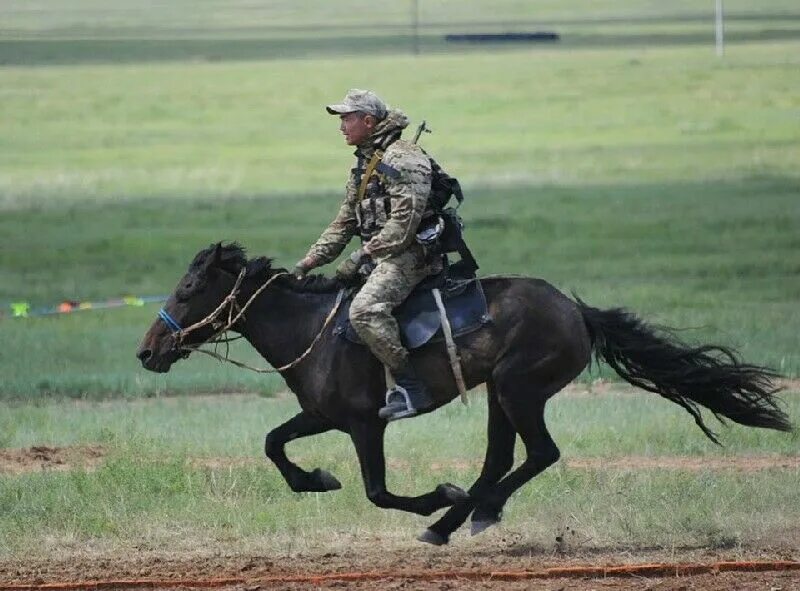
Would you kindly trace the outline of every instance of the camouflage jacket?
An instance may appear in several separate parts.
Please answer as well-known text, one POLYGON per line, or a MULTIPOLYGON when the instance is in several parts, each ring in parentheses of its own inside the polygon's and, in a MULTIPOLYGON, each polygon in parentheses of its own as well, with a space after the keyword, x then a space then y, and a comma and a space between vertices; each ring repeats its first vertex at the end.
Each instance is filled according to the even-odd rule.
POLYGON ((347 184, 345 197, 336 216, 305 256, 320 266, 331 262, 342 252, 353 236, 359 235, 374 258, 379 261, 403 251, 415 242, 415 233, 427 208, 431 187, 431 168, 429 159, 416 144, 399 139, 403 129, 408 125, 408 119, 400 110, 391 109, 385 119, 381 121, 367 143, 356 150, 357 164, 352 170, 347 184), (369 180, 363 201, 358 199, 358 192, 366 167, 375 150, 384 150, 381 162, 369 180))

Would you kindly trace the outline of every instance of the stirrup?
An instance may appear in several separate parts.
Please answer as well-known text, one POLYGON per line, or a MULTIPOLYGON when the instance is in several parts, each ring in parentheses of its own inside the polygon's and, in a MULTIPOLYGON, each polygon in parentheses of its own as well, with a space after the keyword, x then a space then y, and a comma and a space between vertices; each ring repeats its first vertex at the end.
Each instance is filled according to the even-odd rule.
POLYGON ((399 385, 395 385, 387 390, 385 401, 385 406, 380 409, 378 413, 379 417, 385 419, 390 422, 396 420, 409 417, 418 414, 417 410, 414 406, 406 389, 399 385))

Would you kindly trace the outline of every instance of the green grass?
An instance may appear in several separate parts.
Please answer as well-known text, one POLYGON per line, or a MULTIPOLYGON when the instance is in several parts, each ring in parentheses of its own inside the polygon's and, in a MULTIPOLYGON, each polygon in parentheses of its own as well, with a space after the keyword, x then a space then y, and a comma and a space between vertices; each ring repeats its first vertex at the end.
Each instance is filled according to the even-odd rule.
MULTIPOLYGON (((359 531, 407 538, 432 520, 373 508, 364 496, 354 452, 347 436, 332 433, 291 443, 288 453, 306 468, 320 466, 331 470, 343 481, 344 490, 330 494, 292 494, 274 467, 260 459, 264 433, 298 410, 295 402, 238 396, 233 398, 165 399, 136 403, 124 402, 5 405, 0 431, 8 435, 2 446, 102 444, 109 455, 96 471, 73 470, 66 472, 0 476, 0 556, 46 551, 55 544, 103 544, 117 548, 144 543, 151 549, 193 550, 218 544, 275 547, 294 535, 334 537, 359 531), (218 457, 214 468, 187 463, 187 458, 218 457), (252 458, 255 463, 243 465, 236 458, 252 458)), ((770 532, 798 528, 800 499, 794 471, 684 473, 672 471, 577 470, 559 465, 543 474, 512 499, 506 513, 506 531, 545 546, 568 526, 577 531, 575 541, 587 546, 623 546, 724 545, 763 542, 770 532)), ((683 410, 653 395, 556 396, 547 410, 548 423, 565 459, 590 456, 611 457, 628 454, 708 456, 760 454, 797 455, 797 436, 737 427, 721 430, 725 449, 708 442, 683 410)), ((476 477, 484 443, 485 405, 478 395, 467 408, 453 403, 438 413, 391 426, 387 439, 390 488, 402 494, 418 494, 447 479, 464 485, 476 477)), ((788 412, 794 417, 800 416, 800 397, 787 395, 788 412)))
MULTIPOLYGON (((0 64, 14 65, 96 63, 128 63, 162 61, 215 61, 301 58, 340 55, 366 55, 408 53, 417 48, 423 53, 493 50, 503 45, 447 43, 444 36, 449 33, 489 33, 549 31, 558 32, 561 41, 543 45, 567 50, 590 47, 646 47, 670 45, 711 44, 713 36, 713 6, 684 0, 661 5, 644 0, 604 2, 601 7, 589 2, 522 2, 518 1, 418 2, 419 36, 415 39, 412 27, 412 2, 402 2, 382 5, 379 11, 361 0, 350 0, 327 6, 315 2, 254 4, 242 1, 197 3, 180 0, 163 5, 131 6, 111 1, 102 5, 84 0, 68 4, 47 0, 32 6, 0 6, 0 64)), ((755 6, 743 0, 726 1, 726 33, 729 43, 800 38, 799 11, 791 0, 772 0, 755 6)))
MULTIPOLYGON (((721 343, 737 347, 748 361, 769 365, 793 377, 800 373, 800 319, 795 312, 800 291, 797 234, 791 230, 800 223, 800 202, 792 180, 778 178, 732 183, 699 183, 474 190, 464 208, 469 239, 486 273, 517 272, 546 278, 599 307, 627 306, 652 322, 693 329, 682 334, 686 340, 721 343)), ((86 205, 7 212, 0 222, 8 246, 0 253, 0 300, 27 299, 40 305, 59 298, 90 299, 130 293, 143 294, 169 293, 195 252, 212 240, 239 239, 255 254, 267 254, 290 267, 337 209, 337 197, 284 198, 227 200, 227 202, 150 200, 97 208, 86 205)), ((1 321, 4 339, 16 346, 0 357, 1 398, 136 396, 199 391, 241 391, 273 393, 283 387, 281 380, 194 358, 176 365, 167 376, 143 371, 133 355, 139 340, 155 317, 157 304, 142 308, 76 313, 70 316, 1 321)), ((263 366, 248 347, 234 347, 235 356, 263 366)))
MULTIPOLYGON (((367 34, 357 29, 334 30, 311 38, 312 30, 287 34, 283 32, 260 31, 267 38, 236 35, 231 38, 175 38, 125 37, 131 33, 126 31, 121 38, 82 38, 76 39, 48 38, 0 39, 0 65, 14 65, 131 64, 153 62, 197 62, 248 61, 357 55, 385 55, 409 53, 417 46, 423 54, 456 53, 478 53, 506 48, 513 45, 551 51, 566 51, 591 48, 615 48, 646 49, 653 46, 679 46, 694 45, 708 47, 711 39, 709 17, 701 21, 685 22, 681 20, 633 28, 620 24, 587 30, 583 27, 558 26, 559 41, 473 43, 445 39, 448 32, 504 33, 508 28, 504 25, 480 26, 469 24, 434 32, 427 28, 416 38, 404 26, 399 32, 374 30, 367 34)), ((800 26, 794 21, 776 20, 754 24, 747 22, 727 32, 726 42, 733 43, 797 40, 800 36, 800 26)))
POLYGON ((16 68, 0 69, 1 124, 5 132, 0 140, 0 203, 5 209, 63 205, 77 200, 105 203, 152 198, 213 198, 225 201, 239 197, 341 190, 352 154, 341 142, 336 120, 325 114, 321 106, 341 97, 350 86, 372 87, 403 109, 417 122, 425 117, 436 132, 424 139, 425 146, 469 186, 537 184, 567 185, 736 180, 757 176, 784 176, 797 181, 799 84, 800 42, 733 45, 723 61, 703 47, 555 51, 501 51, 478 55, 328 59, 292 61, 16 68))
MULTIPOLYGON (((685 334, 689 340, 718 342, 738 347, 749 361, 768 364, 793 377, 800 372, 797 302, 800 297, 797 227, 800 222, 800 141, 797 42, 732 45, 724 61, 702 47, 557 51, 504 51, 490 54, 205 64, 2 68, 0 191, 4 245, 0 252, 0 304, 23 300, 40 306, 61 301, 169 293, 195 252, 214 240, 240 240, 254 254, 268 254, 287 267, 297 260, 335 212, 351 157, 322 106, 350 86, 373 86, 418 119, 425 116, 436 131, 424 143, 467 187, 468 201, 463 209, 469 239, 486 273, 514 272, 543 277, 599 306, 627 306, 654 322, 697 329, 685 334), (354 73, 367 63, 370 77, 354 73)), ((4 341, 16 345, 0 356, 1 398, 132 396, 214 390, 274 393, 282 382, 198 359, 181 364, 166 377, 143 373, 132 354, 158 306, 1 323, 4 341)), ((247 350, 235 354, 257 362, 247 350)))
MULTIPOLYGON (((53 0, 44 0, 29 6, 7 4, 0 8, 4 35, 79 35, 88 31, 104 31, 111 35, 136 30, 153 36, 165 31, 173 34, 206 31, 234 31, 240 34, 247 30, 316 29, 328 27, 389 28, 409 24, 411 4, 399 2, 382 6, 380 11, 364 0, 344 0, 335 5, 320 4, 312 0, 300 0, 293 2, 274 2, 255 5, 245 0, 209 0, 199 3, 188 0, 175 0, 168 4, 133 6, 114 0, 100 4, 91 0, 79 0, 66 4, 53 0)), ((608 0, 601 5, 587 0, 572 0, 567 3, 556 0, 541 0, 533 4, 520 0, 500 0, 490 3, 483 0, 444 0, 437 2, 419 2, 420 24, 431 26, 458 26, 463 23, 478 24, 560 23, 594 25, 612 23, 642 24, 652 20, 703 21, 713 14, 713 5, 700 4, 691 0, 676 0, 667 4, 638 0, 608 0)), ((773 20, 788 21, 797 16, 797 5, 790 0, 767 0, 756 5, 745 0, 729 0, 725 2, 726 15, 732 20, 754 21, 773 20)))
MULTIPOLYGON (((41 445, 65 446, 100 443, 120 452, 165 458, 171 455, 261 457, 264 433, 299 411, 294 399, 268 399, 251 394, 213 397, 170 397, 136 401, 40 401, 36 403, 4 402, 0 426, 2 447, 14 448, 41 445)), ((736 426, 724 428, 709 417, 709 425, 720 433, 724 449, 709 442, 684 410, 654 394, 643 392, 612 394, 558 395, 549 404, 546 416, 551 430, 565 457, 612 457, 616 455, 640 455, 797 454, 797 435, 736 426)), ((457 460, 481 460, 483 451, 486 416, 483 393, 471 394, 469 407, 454 402, 435 414, 395 424, 388 432, 389 457, 406 458, 433 453, 457 460), (440 428, 449 433, 465 433, 465 437, 441 437, 440 428)), ((348 438, 340 434, 327 434, 291 444, 310 463, 355 461, 348 438)), ((800 418, 800 397, 791 392, 784 396, 785 409, 793 420, 800 418)))
MULTIPOLYGON (((224 546, 228 551, 251 545, 264 554, 285 549, 297 535, 303 540, 334 540, 346 535, 380 535, 383 539, 400 538, 410 540, 430 523, 432 519, 402 515, 368 506, 354 470, 344 474, 345 490, 331 494, 299 495, 291 493, 269 469, 252 467, 218 471, 188 468, 180 462, 146 463, 124 458, 110 462, 95 473, 35 474, 0 480, 0 505, 6 534, 0 543, 0 556, 34 556, 84 547, 90 543, 118 551, 130 548, 175 552, 199 552, 224 546)), ((583 471, 556 468, 543 474, 507 505, 503 535, 551 549, 555 537, 570 527, 576 534, 577 547, 668 548, 679 546, 722 548, 754 544, 781 544, 770 536, 776 531, 795 531, 798 524, 796 474, 778 471, 767 473, 690 473, 583 471)), ((415 478, 403 488, 410 493, 430 490, 437 482, 433 477, 415 478)), ((465 534, 459 531, 452 541, 463 545, 465 534)), ((452 478, 454 474, 438 474, 438 478, 452 478)))

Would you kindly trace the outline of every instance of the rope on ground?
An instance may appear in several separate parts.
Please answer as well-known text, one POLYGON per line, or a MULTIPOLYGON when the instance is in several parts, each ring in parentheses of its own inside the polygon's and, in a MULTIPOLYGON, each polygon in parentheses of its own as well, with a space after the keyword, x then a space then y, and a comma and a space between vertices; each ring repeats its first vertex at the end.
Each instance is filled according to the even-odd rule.
POLYGON ((296 583, 320 584, 334 582, 352 582, 394 579, 398 580, 436 580, 511 581, 536 579, 628 577, 661 577, 684 576, 729 572, 763 572, 800 570, 800 561, 737 561, 704 564, 694 563, 669 563, 604 566, 587 565, 567 567, 555 567, 534 571, 451 570, 445 571, 385 571, 315 574, 278 575, 247 578, 240 577, 209 579, 169 579, 163 580, 143 579, 26 584, 5 584, 0 581, 0 591, 75 591, 85 589, 108 590, 124 589, 211 588, 248 584, 269 585, 296 583))

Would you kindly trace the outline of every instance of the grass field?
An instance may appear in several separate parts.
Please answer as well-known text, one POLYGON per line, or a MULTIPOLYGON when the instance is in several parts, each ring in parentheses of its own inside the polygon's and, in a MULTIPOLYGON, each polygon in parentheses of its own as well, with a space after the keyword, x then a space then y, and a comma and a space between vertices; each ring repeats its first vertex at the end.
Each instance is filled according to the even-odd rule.
MULTIPOLYGON (((796 3, 728 1, 730 43, 722 60, 713 56, 710 10, 695 3, 608 2, 602 10, 586 2, 422 2, 422 56, 410 56, 406 9, 384 14, 380 29, 359 1, 300 21, 297 3, 231 3, 179 1, 146 9, 82 0, 68 4, 44 0, 33 5, 0 5, 0 306, 169 293, 196 251, 217 240, 235 240, 285 266, 292 266, 335 213, 352 156, 321 105, 339 99, 349 87, 371 87, 435 130, 423 143, 465 185, 467 236, 486 273, 520 273, 541 277, 599 307, 626 306, 652 322, 686 328, 685 340, 733 345, 749 361, 774 367, 788 377, 800 376, 800 41, 796 3), (508 30, 508 22, 533 30, 540 23, 564 33, 558 46, 461 50, 441 42, 443 32, 508 30)), ((294 401, 275 397, 284 383, 193 357, 163 376, 145 373, 133 355, 158 306, 48 317, 0 321, 0 451, 39 446, 100 446, 104 456, 96 467, 0 474, 0 556, 52 555, 89 549, 179 551, 255 548, 285 551, 312 540, 368 534, 407 539, 430 520, 375 509, 365 500, 352 447, 343 435, 330 434, 292 445, 291 454, 309 468, 319 465, 335 472, 346 488, 332 495, 295 495, 260 458, 264 433, 297 410, 294 401), (208 397, 170 395, 234 392, 244 395, 208 397)), ((797 469, 735 470, 573 468, 569 459, 762 457, 797 458, 798 436, 743 429, 722 430, 723 450, 708 443, 684 411, 653 395, 609 392, 557 397, 548 408, 549 423, 566 459, 512 498, 501 533, 546 548, 569 526, 578 545, 594 548, 786 546, 796 553, 800 522, 797 469)), ((394 426, 389 430, 390 484, 397 492, 420 492, 445 479, 466 485, 477 473, 483 444, 484 406, 479 392, 468 409, 452 404, 439 413, 394 426)), ((797 391, 786 394, 786 410, 796 423, 800 418, 797 391)), ((596 377, 613 378, 603 368, 581 379, 592 388, 596 377)), ((258 363, 244 346, 234 356, 258 363)))
MULTIPOLYGON (((735 345, 752 361, 769 364, 792 377, 798 374, 798 225, 800 218, 800 140, 797 42, 736 45, 719 61, 705 47, 560 52, 517 50, 479 56, 370 57, 370 80, 352 73, 364 59, 141 66, 90 66, 7 68, 1 71, 4 100, 0 193, 4 247, 0 252, 0 300, 44 304, 58 301, 168 293, 195 252, 214 240, 233 239, 290 267, 335 212, 350 154, 320 106, 352 85, 373 85, 416 117, 425 116, 436 131, 424 144, 467 185, 469 200, 463 209, 470 241, 486 272, 519 272, 543 277, 599 306, 625 305, 660 323, 695 328, 687 337, 735 345)), ((281 383, 199 361, 185 364, 166 377, 143 375, 131 353, 157 307, 2 323, 2 332, 25 354, 0 356, 3 397, 136 395, 169 391, 226 390, 274 392, 281 383)))
MULTIPOLYGON (((604 3, 539 1, 534 3, 506 0, 490 3, 485 0, 383 3, 380 7, 358 0, 322 5, 317 2, 273 2, 257 4, 240 0, 230 2, 208 1, 200 3, 179 0, 166 4, 131 6, 81 0, 66 4, 45 0, 32 5, 0 6, 0 63, 14 65, 96 63, 129 63, 163 61, 216 61, 300 58, 354 54, 366 55, 406 53, 416 50, 427 53, 476 51, 475 45, 445 42, 446 33, 489 33, 551 31, 560 34, 560 42, 547 44, 561 49, 709 44, 713 38, 713 4, 683 0, 666 4, 637 0, 616 0, 604 3), (419 26, 415 36, 412 24, 415 4, 419 26)), ((789 0, 770 0, 755 7, 743 0, 730 0, 724 4, 727 13, 726 36, 733 42, 797 39, 800 29, 797 6, 789 0)))
MULTIPOLYGON (((541 276, 599 306, 628 306, 653 322, 693 328, 683 335, 689 340, 716 341, 737 347, 748 360, 771 365, 789 375, 797 375, 800 364, 798 340, 798 236, 790 230, 800 222, 797 192, 789 181, 756 180, 734 183, 534 188, 474 191, 464 208, 471 242, 487 272, 516 272, 541 276)), ((99 298, 128 293, 169 293, 196 250, 214 239, 239 239, 256 253, 270 254, 289 267, 336 209, 336 197, 284 198, 227 201, 224 206, 207 201, 170 202, 158 200, 107 207, 79 206, 5 212, 0 225, 10 247, 3 250, 6 279, 2 284, 3 298, 25 297, 42 304, 60 297, 99 298)), ((136 345, 155 315, 157 304, 142 308, 78 313, 68 317, 3 321, 2 332, 19 353, 0 356, 4 398, 36 398, 57 394, 76 397, 132 396, 180 391, 244 391, 272 393, 283 387, 281 380, 225 367, 203 359, 189 359, 165 376, 143 372, 134 356, 136 345)), ((236 348, 236 356, 257 362, 247 349, 236 348)))
MULTIPOLYGON (((263 433, 297 411, 294 402, 237 396, 193 399, 181 398, 142 402, 61 403, 8 407, 0 420, 5 446, 102 444, 108 455, 96 469, 0 476, 0 555, 45 554, 59 548, 68 553, 88 544, 106 548, 169 548, 175 552, 217 547, 254 548, 269 553, 306 538, 373 534, 410 538, 431 520, 373 508, 365 498, 353 449, 346 435, 330 434, 292 443, 289 453, 308 469, 319 466, 332 470, 342 481, 345 489, 331 494, 291 494, 276 469, 260 458, 263 433)), ((721 431, 727 447, 721 450, 706 440, 684 411, 651 394, 605 394, 556 396, 546 416, 565 460, 523 489, 507 507, 506 535, 519 536, 521 541, 546 546, 568 527, 576 532, 574 540, 580 547, 703 546, 728 548, 746 544, 789 544, 800 522, 797 470, 728 471, 638 470, 611 468, 570 469, 568 461, 588 457, 611 459, 626 455, 704 457, 797 454, 797 437, 737 427, 721 431)), ((476 478, 483 452, 485 412, 482 396, 475 396, 470 407, 453 404, 437 414, 393 425, 387 436, 390 487, 401 494, 418 494, 445 480, 464 484, 476 478)), ((800 400, 796 392, 786 396, 791 415, 798 416, 800 400)))

